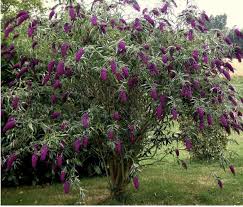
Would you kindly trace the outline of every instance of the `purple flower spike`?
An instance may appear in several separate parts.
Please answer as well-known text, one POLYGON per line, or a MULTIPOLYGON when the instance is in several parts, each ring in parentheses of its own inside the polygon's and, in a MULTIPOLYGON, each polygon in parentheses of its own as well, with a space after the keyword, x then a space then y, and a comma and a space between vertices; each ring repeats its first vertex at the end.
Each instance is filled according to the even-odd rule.
POLYGON ((57 167, 61 168, 63 160, 63 158, 62 154, 58 154, 56 160, 57 167))
POLYGON ((62 60, 58 63, 55 76, 55 79, 57 79, 61 76, 65 74, 64 68, 65 68, 64 62, 62 60))
POLYGON ((218 181, 218 185, 220 188, 221 190, 223 187, 223 183, 219 178, 218 181))
POLYGON ((46 144, 42 146, 41 151, 41 155, 40 160, 43 161, 45 160, 48 153, 48 147, 46 144))
POLYGON ((70 182, 69 181, 65 181, 64 184, 64 193, 67 194, 69 193, 70 189, 70 182))
POLYGON ((17 110, 19 106, 19 98, 20 97, 16 96, 12 99, 12 101, 11 105, 14 110, 17 110))
POLYGON ((81 146, 85 148, 87 148, 87 146, 89 142, 88 136, 84 135, 86 136, 83 136, 81 143, 81 146))
POLYGON ((191 41, 194 39, 193 33, 193 30, 191 29, 190 29, 187 34, 187 38, 190 42, 191 41))
POLYGON ((49 14, 49 19, 50 21, 55 14, 55 10, 54 12, 53 8, 49 14))
POLYGON ((211 114, 208 114, 207 117, 207 121, 209 126, 211 126, 213 123, 213 119, 211 114))
POLYGON ((192 144, 191 140, 188 138, 186 138, 184 142, 185 145, 187 150, 190 151, 191 150, 193 145, 192 144))
POLYGON ((154 21, 149 15, 145 14, 144 17, 145 20, 153 26, 155 25, 155 22, 154 21))
POLYGON ((119 121, 121 118, 120 114, 118 113, 120 112, 114 112, 112 116, 112 117, 115 121, 119 121))
POLYGON ((158 98, 157 88, 155 87, 153 87, 150 92, 150 96, 152 97, 155 102, 158 98))
POLYGON ((128 78, 129 74, 129 72, 128 67, 123 67, 122 69, 122 73, 124 77, 124 78, 128 78))
POLYGON ((32 156, 32 167, 35 169, 37 165, 38 159, 38 155, 34 153, 32 156))
POLYGON ((98 20, 96 16, 92 16, 91 18, 91 22, 92 26, 97 26, 98 24, 97 20, 98 20))
POLYGON ((58 79, 54 81, 53 88, 55 89, 62 88, 62 84, 60 80, 59 81, 58 79))
POLYGON ((178 113, 175 107, 173 107, 171 111, 172 116, 173 120, 177 120, 178 116, 178 113))
POLYGON ((167 55, 163 54, 165 55, 162 55, 162 61, 165 65, 168 61, 168 59, 167 55))
POLYGON ((106 79, 107 81, 107 69, 106 68, 102 68, 100 74, 101 80, 105 81, 106 79))
POLYGON ((114 131, 111 129, 110 128, 107 132, 107 136, 109 140, 113 140, 115 135, 114 136, 114 131))
POLYGON ((64 26, 64 32, 67 33, 71 32, 72 27, 73 26, 68 23, 65 23, 64 26))
POLYGON ((76 13, 74 7, 71 5, 69 9, 69 15, 71 20, 74 21, 76 18, 76 13))
POLYGON ((84 50, 85 49, 81 48, 76 52, 75 57, 76 62, 79 62, 81 58, 84 54, 84 50))
POLYGON ((123 89, 120 91, 119 92, 119 98, 122 103, 126 103, 128 99, 126 91, 123 89))
POLYGON ((2 131, 3 132, 5 132, 9 130, 14 128, 16 126, 16 122, 15 118, 9 118, 2 131))
POLYGON ((63 183, 65 181, 65 177, 66 173, 65 171, 61 171, 60 176, 60 181, 63 183))
POLYGON ((61 113, 59 112, 54 112, 51 114, 51 118, 54 119, 58 119, 61 115, 61 113))
POLYGON ((133 184, 135 189, 138 190, 139 186, 139 180, 137 176, 136 175, 133 179, 133 184))
POLYGON ((53 71, 55 63, 55 60, 51 60, 48 64, 48 72, 49 74, 53 71))
POLYGON ((116 60, 112 60, 110 63, 111 70, 113 74, 116 74, 117 65, 115 61, 116 60))
POLYGON ((73 145, 74 149, 75 152, 78 153, 80 152, 81 142, 82 141, 78 138, 79 139, 76 139, 73 145))
POLYGON ((232 174, 235 175, 235 169, 233 165, 230 165, 229 168, 232 174))
POLYGON ((117 142, 116 140, 115 146, 115 150, 117 154, 121 154, 122 150, 122 144, 120 140, 118 140, 117 142))
POLYGON ((63 43, 61 46, 61 54, 64 59, 67 55, 68 49, 69 51, 70 45, 67 43, 63 43))
POLYGON ((84 128, 88 128, 89 126, 89 115, 86 111, 82 116, 81 118, 81 122, 84 128))
POLYGON ((228 45, 231 45, 232 43, 231 39, 229 37, 225 37, 224 40, 228 45))
POLYGON ((240 30, 236 28, 234 31, 236 36, 240 39, 243 39, 243 34, 240 30))
POLYGON ((169 6, 168 2, 165 2, 161 9, 162 14, 163 13, 167 13, 168 7, 169 6))
POLYGON ((133 5, 132 5, 134 9, 138 11, 139 13, 140 11, 140 7, 138 3, 133 3, 133 5))
POLYGON ((162 119, 164 114, 164 110, 161 104, 160 104, 156 107, 156 110, 155 114, 158 120, 161 120, 162 119))
POLYGON ((46 85, 50 79, 50 75, 48 74, 44 75, 44 76, 42 80, 42 85, 46 85))
POLYGON ((10 170, 11 169, 14 162, 17 158, 17 157, 14 152, 13 154, 11 154, 7 160, 7 170, 10 170))
POLYGON ((125 41, 121 40, 118 44, 118 54, 125 53, 126 51, 126 45, 125 41))

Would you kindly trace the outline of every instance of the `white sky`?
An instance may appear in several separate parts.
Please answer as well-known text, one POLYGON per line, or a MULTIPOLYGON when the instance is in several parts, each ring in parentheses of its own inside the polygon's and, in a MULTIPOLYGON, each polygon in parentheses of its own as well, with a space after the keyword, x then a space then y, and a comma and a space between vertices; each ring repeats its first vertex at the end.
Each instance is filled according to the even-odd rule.
MULTIPOLYGON (((193 0, 195 4, 199 5, 198 6, 201 10, 205 10, 208 15, 215 15, 227 13, 227 26, 230 27, 236 26, 240 28, 243 28, 243 0, 193 0)), ((137 0, 142 9, 146 7, 150 9, 151 9, 162 4, 162 0, 137 0)), ((44 0, 46 6, 50 7, 54 5, 55 0, 44 0)), ((174 1, 178 3, 180 2, 187 1, 185 0, 176 0, 174 1)), ((85 0, 86 3, 87 0, 85 0)), ((90 0, 87 1, 90 2, 90 0)))

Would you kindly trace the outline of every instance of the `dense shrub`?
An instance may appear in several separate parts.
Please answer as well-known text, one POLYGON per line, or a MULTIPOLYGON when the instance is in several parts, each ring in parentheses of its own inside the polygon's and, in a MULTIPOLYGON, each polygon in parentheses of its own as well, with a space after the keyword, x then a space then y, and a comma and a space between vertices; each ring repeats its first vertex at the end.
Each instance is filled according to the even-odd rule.
MULTIPOLYGON (((5 38, 13 41, 3 48, 3 57, 12 67, 9 77, 15 77, 2 87, 4 118, 2 133, 2 167, 7 173, 21 165, 23 153, 31 152, 33 169, 42 162, 49 162, 64 185, 64 193, 69 192, 71 182, 77 175, 76 167, 82 164, 87 157, 87 153, 98 157, 104 166, 112 196, 116 198, 123 194, 128 183, 132 180, 135 188, 139 188, 138 170, 139 162, 154 155, 161 147, 183 139, 188 150, 193 148, 192 136, 181 135, 171 132, 172 120, 192 119, 194 124, 202 131, 210 127, 225 130, 228 134, 233 130, 240 133, 242 127, 239 98, 229 83, 230 77, 229 71, 233 69, 229 62, 225 62, 223 58, 235 55, 241 59, 241 51, 231 43, 230 39, 218 31, 213 37, 204 26, 208 18, 204 12, 200 13, 191 5, 178 16, 176 23, 170 20, 175 1, 164 2, 161 8, 156 8, 151 11, 144 10, 142 15, 134 20, 127 21, 121 18, 120 9, 125 4, 129 4, 139 11, 139 5, 134 1, 119 1, 109 4, 104 1, 94 1, 90 9, 79 4, 58 5, 51 10, 48 22, 40 17, 30 17, 28 12, 23 11, 18 14, 15 20, 8 25, 4 31, 5 38), (20 30, 25 30, 26 39, 13 37, 20 30), (17 60, 12 58, 15 53, 17 60)), ((171 150, 166 150, 164 154, 170 154, 171 150)))

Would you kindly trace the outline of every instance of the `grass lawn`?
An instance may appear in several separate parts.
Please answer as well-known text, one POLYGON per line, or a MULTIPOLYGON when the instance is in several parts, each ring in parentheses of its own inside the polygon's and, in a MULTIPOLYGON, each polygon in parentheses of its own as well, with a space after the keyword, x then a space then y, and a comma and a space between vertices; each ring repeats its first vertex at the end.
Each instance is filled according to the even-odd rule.
MULTIPOLYGON (((168 157, 164 162, 143 168, 140 177, 140 187, 138 191, 134 190, 132 185, 128 185, 128 197, 124 204, 134 205, 139 204, 148 205, 152 204, 157 205, 192 205, 196 204, 207 205, 211 204, 224 205, 243 205, 243 136, 234 134, 231 137, 235 137, 239 144, 231 144, 227 147, 239 154, 233 158, 233 163, 236 168, 236 176, 233 176, 228 169, 224 171, 220 168, 218 162, 209 163, 189 160, 188 154, 184 153, 180 155, 189 162, 187 171, 178 165, 174 158, 168 157), (223 179, 224 187, 221 191, 211 173, 215 173, 223 179)), ((63 194, 63 188, 62 184, 55 184, 50 186, 26 186, 14 188, 1 188, 1 200, 2 204, 18 204, 16 205, 25 204, 47 204, 51 205, 76 204, 79 200, 79 191, 73 190, 67 195, 63 194)), ((81 180, 82 187, 87 190, 85 200, 85 204, 121 204, 109 199, 109 193, 106 187, 106 178, 102 177, 95 177, 93 178, 86 178, 81 180)), ((243 97, 243 77, 234 77, 233 82, 243 97)))

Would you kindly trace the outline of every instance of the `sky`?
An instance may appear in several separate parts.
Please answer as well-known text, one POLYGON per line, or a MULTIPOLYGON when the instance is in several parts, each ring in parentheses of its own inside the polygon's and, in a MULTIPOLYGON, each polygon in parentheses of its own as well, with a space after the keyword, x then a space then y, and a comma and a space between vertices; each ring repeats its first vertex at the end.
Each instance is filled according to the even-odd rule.
MULTIPOLYGON (((190 0, 193 1, 201 10, 205 10, 208 15, 214 15, 224 14, 224 12, 227 16, 227 26, 231 28, 232 27, 236 26, 240 28, 243 28, 243 0, 190 0)), ((162 0, 137 0, 142 9, 147 7, 147 8, 151 9, 157 6, 161 6, 162 4, 162 0)), ((46 6, 49 7, 53 6, 55 1, 53 0, 44 0, 46 6)), ((179 4, 180 6, 180 2, 184 2, 187 0, 173 0, 179 4)), ((135 11, 133 10, 129 10, 129 12, 131 11, 135 11)), ((89 0, 84 0, 87 1, 91 1, 89 0)))

